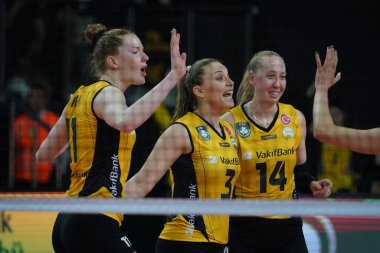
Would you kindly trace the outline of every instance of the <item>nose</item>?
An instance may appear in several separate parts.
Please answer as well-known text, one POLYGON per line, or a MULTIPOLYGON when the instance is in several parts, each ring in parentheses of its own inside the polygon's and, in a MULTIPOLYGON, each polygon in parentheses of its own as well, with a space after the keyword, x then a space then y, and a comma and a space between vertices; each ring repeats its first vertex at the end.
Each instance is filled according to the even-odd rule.
POLYGON ((149 59, 149 57, 144 51, 143 56, 142 58, 144 62, 147 62, 149 59))
POLYGON ((229 78, 228 79, 227 85, 230 86, 234 86, 234 81, 229 78))
POLYGON ((276 78, 273 84, 274 87, 280 87, 281 85, 281 79, 280 78, 276 78))

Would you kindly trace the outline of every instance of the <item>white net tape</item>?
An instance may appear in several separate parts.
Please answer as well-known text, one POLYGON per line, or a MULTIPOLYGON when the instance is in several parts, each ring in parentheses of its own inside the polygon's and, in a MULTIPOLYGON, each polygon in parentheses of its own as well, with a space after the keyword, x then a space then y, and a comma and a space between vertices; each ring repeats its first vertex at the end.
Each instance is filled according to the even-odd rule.
POLYGON ((311 200, 307 199, 303 200, 291 201, 259 200, 224 200, 202 199, 191 200, 187 199, 154 198, 134 199, 104 199, 82 198, 77 199, 67 198, 37 197, 0 197, 0 210, 15 211, 54 211, 70 213, 93 213, 114 212, 135 215, 163 215, 185 213, 198 214, 227 214, 233 216, 277 215, 306 216, 316 216, 320 215, 331 216, 380 216, 380 200, 311 200))

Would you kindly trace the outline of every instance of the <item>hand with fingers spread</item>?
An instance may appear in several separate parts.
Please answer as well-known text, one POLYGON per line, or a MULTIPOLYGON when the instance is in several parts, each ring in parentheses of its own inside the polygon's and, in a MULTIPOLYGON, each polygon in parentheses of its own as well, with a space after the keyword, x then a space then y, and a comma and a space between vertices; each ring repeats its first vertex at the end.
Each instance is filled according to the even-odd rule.
POLYGON ((313 106, 313 134, 315 138, 322 142, 339 147, 347 148, 353 151, 368 154, 380 154, 380 127, 365 130, 352 128, 336 125, 333 121, 329 107, 328 89, 341 79, 341 74, 336 72, 338 60, 337 51, 331 46, 326 49, 326 57, 322 66, 318 52, 315 56, 317 67, 315 79, 315 87, 316 89, 313 106))
POLYGON ((335 76, 338 59, 337 52, 332 45, 331 47, 327 47, 326 53, 326 57, 323 65, 322 66, 318 51, 315 53, 315 57, 317 65, 317 68, 315 80, 315 84, 316 90, 320 90, 323 89, 327 90, 340 80, 341 76, 341 73, 337 73, 335 76))

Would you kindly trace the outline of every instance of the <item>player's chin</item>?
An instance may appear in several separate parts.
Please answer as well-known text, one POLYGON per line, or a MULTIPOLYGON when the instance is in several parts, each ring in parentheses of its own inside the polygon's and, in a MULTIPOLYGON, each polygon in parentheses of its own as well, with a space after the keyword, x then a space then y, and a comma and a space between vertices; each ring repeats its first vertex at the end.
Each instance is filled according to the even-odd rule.
POLYGON ((141 78, 135 81, 135 85, 144 85, 146 82, 145 78, 141 78))
POLYGON ((232 97, 224 97, 224 103, 227 109, 229 109, 233 107, 234 107, 235 104, 234 101, 232 97))

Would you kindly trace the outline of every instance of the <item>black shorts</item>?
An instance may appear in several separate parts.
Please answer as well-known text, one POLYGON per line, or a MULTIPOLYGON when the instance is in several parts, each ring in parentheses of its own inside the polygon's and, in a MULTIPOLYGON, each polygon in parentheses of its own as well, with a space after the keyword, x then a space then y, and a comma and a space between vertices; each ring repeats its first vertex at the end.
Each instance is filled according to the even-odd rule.
POLYGON ((228 246, 230 253, 265 253, 269 252, 274 253, 306 253, 308 252, 302 228, 303 223, 301 218, 279 219, 268 219, 256 217, 231 217, 230 220, 229 241, 228 246))
POLYGON ((156 244, 155 253, 182 253, 180 252, 187 253, 228 253, 228 250, 225 245, 220 244, 216 243, 200 242, 192 242, 176 241, 160 239, 159 237, 156 244))
POLYGON ((99 214, 58 214, 58 215, 53 228, 52 239, 53 247, 56 253, 84 253, 89 252, 93 253, 97 252, 102 253, 131 253, 135 252, 130 242, 125 233, 119 225, 117 221, 105 215, 99 214))

